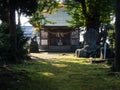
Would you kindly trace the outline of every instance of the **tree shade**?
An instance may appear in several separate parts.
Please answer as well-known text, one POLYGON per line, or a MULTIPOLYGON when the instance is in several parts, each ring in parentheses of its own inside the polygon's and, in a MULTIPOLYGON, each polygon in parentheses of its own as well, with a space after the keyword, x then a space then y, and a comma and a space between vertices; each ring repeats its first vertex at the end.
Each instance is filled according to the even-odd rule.
POLYGON ((116 18, 115 29, 116 33, 115 44, 115 58, 114 62, 113 67, 112 66, 113 71, 120 72, 120 0, 116 0, 116 18))

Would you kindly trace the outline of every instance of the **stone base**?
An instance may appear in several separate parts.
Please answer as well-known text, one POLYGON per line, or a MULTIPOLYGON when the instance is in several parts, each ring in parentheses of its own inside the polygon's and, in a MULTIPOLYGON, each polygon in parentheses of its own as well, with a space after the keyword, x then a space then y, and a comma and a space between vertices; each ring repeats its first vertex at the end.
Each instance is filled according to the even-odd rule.
POLYGON ((81 49, 77 49, 75 52, 75 56, 79 57, 83 57, 87 58, 90 57, 94 57, 98 56, 98 54, 97 56, 98 52, 100 52, 99 48, 100 47, 94 46, 96 47, 92 48, 88 46, 86 47, 81 49), (99 50, 99 51, 98 51, 98 50, 99 50))

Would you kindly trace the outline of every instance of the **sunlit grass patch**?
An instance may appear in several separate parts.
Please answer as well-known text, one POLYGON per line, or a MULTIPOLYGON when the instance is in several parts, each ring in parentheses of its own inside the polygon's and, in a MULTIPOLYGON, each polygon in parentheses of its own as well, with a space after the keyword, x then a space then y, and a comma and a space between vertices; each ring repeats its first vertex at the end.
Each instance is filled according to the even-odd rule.
POLYGON ((58 67, 67 67, 67 65, 65 64, 52 64, 53 66, 58 67))
POLYGON ((54 76, 54 74, 50 72, 41 72, 39 73, 45 76, 49 76, 48 77, 54 76))

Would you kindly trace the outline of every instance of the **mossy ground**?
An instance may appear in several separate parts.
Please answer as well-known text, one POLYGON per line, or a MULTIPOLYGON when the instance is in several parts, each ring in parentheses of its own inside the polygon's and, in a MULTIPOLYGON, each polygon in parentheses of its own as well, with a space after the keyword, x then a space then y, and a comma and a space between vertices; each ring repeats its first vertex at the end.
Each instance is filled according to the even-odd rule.
POLYGON ((120 90, 120 73, 116 73, 110 72, 110 66, 105 63, 93 64, 89 62, 88 58, 79 58, 75 57, 71 52, 70 54, 64 53, 60 54, 56 53, 49 53, 45 54, 30 54, 33 56, 33 60, 31 61, 26 61, 25 63, 21 64, 13 65, 3 68, 0 69, 0 90, 120 90))

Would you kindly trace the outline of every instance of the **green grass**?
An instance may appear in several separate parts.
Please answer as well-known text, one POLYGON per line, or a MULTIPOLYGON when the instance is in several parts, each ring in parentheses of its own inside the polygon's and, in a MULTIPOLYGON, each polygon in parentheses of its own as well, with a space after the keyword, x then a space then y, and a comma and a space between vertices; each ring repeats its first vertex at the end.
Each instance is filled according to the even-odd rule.
POLYGON ((0 77, 2 77, 2 79, 0 79, 0 83, 2 80, 5 82, 0 84, 0 90, 120 90, 120 73, 116 73, 110 72, 110 66, 107 65, 103 63, 101 64, 93 64, 89 63, 88 59, 84 58, 68 57, 67 58, 62 56, 51 59, 52 60, 40 59, 35 61, 29 62, 25 62, 24 64, 14 65, 13 67, 13 65, 8 68, 10 69, 6 71, 1 69, 0 72, 0 77))

